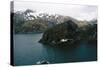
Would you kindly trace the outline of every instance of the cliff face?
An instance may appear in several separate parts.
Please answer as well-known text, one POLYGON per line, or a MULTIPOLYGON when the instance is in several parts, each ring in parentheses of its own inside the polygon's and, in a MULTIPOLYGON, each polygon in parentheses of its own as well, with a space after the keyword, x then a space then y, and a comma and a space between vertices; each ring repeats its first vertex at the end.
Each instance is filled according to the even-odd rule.
POLYGON ((44 32, 43 36, 40 40, 39 42, 43 43, 54 44, 60 44, 66 42, 67 43, 68 42, 73 43, 75 39, 76 41, 77 37, 76 34, 77 36, 77 27, 78 29, 77 23, 76 25, 73 21, 69 20, 67 21, 66 21, 63 23, 57 25, 51 28, 50 28, 44 32))

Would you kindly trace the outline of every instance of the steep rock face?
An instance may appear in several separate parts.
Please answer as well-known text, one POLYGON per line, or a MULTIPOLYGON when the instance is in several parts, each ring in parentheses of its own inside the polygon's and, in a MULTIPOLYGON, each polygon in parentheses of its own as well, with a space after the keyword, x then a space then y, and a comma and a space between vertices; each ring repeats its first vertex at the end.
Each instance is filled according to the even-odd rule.
POLYGON ((73 43, 77 38, 76 34, 77 36, 77 29, 78 27, 76 23, 75 24, 72 20, 68 20, 63 23, 57 25, 53 27, 48 29, 44 32, 43 36, 40 40, 39 42, 46 44, 61 44, 66 42, 66 43, 70 42, 68 43, 73 43))

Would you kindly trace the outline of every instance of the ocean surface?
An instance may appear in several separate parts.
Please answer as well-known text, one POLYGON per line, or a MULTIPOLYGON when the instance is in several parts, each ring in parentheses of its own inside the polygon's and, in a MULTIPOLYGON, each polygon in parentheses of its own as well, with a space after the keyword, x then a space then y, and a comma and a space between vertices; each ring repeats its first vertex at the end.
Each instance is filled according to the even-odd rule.
POLYGON ((42 37, 42 33, 36 33, 38 34, 34 33, 36 34, 14 34, 14 65, 33 65, 40 61, 45 60, 49 61, 52 64, 57 63, 61 63, 74 62, 89 61, 95 61, 97 58, 97 49, 96 44, 92 43, 90 43, 83 41, 78 44, 80 45, 73 44, 76 46, 71 45, 73 46, 70 45, 69 47, 65 48, 55 47, 48 45, 44 45, 38 42, 41 38, 42 37))

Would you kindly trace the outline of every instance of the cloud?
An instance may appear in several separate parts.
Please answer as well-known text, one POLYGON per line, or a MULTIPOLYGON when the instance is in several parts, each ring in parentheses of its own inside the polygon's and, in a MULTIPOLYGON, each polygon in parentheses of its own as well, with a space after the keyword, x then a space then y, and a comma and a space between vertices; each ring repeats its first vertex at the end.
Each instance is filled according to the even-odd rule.
POLYGON ((23 11, 27 9, 31 9, 36 11, 38 13, 43 13, 54 14, 58 14, 66 16, 70 16, 80 20, 91 20, 95 18, 97 18, 97 6, 82 5, 76 5, 62 4, 47 3, 33 2, 27 2, 29 1, 25 2, 19 2, 15 1, 14 6, 14 11, 23 11))

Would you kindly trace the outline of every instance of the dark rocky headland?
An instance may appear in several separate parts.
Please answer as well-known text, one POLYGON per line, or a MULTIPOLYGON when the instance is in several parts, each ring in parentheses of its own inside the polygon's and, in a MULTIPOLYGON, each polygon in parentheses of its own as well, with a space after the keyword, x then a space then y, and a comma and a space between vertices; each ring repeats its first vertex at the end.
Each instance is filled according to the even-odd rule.
POLYGON ((94 24, 91 24, 88 22, 86 22, 86 25, 84 21, 82 22, 76 21, 78 22, 76 22, 71 19, 70 19, 66 21, 64 21, 64 22, 53 27, 46 30, 43 35, 39 42, 44 44, 57 45, 62 46, 69 45, 77 43, 81 41, 96 42, 97 40, 97 24, 95 24, 97 21, 93 21, 94 24))

